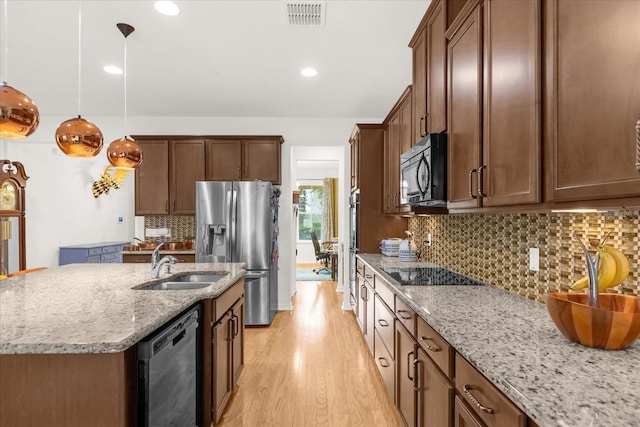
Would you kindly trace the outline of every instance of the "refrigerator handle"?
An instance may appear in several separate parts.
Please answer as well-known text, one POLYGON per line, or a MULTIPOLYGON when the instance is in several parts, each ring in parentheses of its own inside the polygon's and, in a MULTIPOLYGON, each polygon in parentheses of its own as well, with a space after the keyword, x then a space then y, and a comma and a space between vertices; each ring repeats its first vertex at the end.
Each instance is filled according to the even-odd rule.
POLYGON ((237 191, 234 189, 232 189, 231 193, 230 220, 229 218, 230 232, 228 249, 227 258, 227 262, 232 261, 237 261, 233 257, 231 242, 237 242, 237 191))

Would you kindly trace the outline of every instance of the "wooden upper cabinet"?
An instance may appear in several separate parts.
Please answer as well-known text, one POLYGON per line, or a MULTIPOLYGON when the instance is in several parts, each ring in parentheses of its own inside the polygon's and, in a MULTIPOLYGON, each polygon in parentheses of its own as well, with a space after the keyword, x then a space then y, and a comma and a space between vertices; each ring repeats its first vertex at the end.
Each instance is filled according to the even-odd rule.
POLYGON ((242 179, 242 142, 238 140, 215 139, 206 141, 206 180, 217 181, 233 181, 242 179))
POLYGON ((384 125, 384 148, 385 152, 384 161, 384 212, 388 214, 405 213, 411 211, 409 206, 400 204, 401 179, 400 174, 400 158, 401 154, 410 149, 413 144, 412 111, 412 87, 408 86, 403 93, 385 120, 384 125))
POLYGON ((254 139, 243 141, 243 165, 244 169, 243 176, 243 180, 256 180, 269 181, 275 184, 281 184, 281 140, 269 139, 254 139))
MULTIPOLYGON (((447 55, 448 63, 448 148, 448 208, 459 208, 478 207, 481 205, 477 190, 478 176, 478 169, 481 163, 482 137, 482 11, 480 5, 476 5, 467 14, 466 18, 450 36, 447 55)), ((459 18, 463 18, 464 10, 459 18)))
POLYGON ((427 94, 427 106, 426 129, 427 133, 438 133, 446 130, 446 40, 445 36, 446 28, 446 0, 434 1, 431 6, 432 12, 428 19, 426 24, 427 44, 427 82, 426 86, 427 94))
POLYGON ((540 87, 540 1, 487 0, 483 4, 475 0, 469 0, 446 35, 450 38, 448 49, 448 64, 449 208, 453 209, 540 203, 541 172, 540 87))
POLYGON ((413 139, 415 145, 426 134, 427 98, 426 86, 427 74, 427 62, 426 58, 427 52, 427 34, 425 26, 420 26, 409 45, 413 51, 413 79, 412 83, 413 109, 414 114, 413 123, 413 139))
POLYGON ((483 161, 479 174, 481 180, 479 193, 483 206, 492 206, 539 203, 541 199, 541 68, 540 50, 541 40, 541 6, 539 0, 518 1, 506 0, 488 0, 484 6, 484 64, 483 161))
POLYGON ((433 0, 430 5, 425 15, 409 45, 413 51, 413 141, 412 145, 429 133, 441 132, 446 129, 446 44, 445 33, 447 25, 446 0, 433 0))
POLYGON ((195 182, 205 179, 204 140, 166 140, 144 139, 136 136, 136 140, 143 150, 143 164, 136 170, 135 215, 149 215, 178 214, 189 215, 195 214, 195 182))
POLYGON ((137 140, 143 152, 143 163, 135 170, 135 215, 144 215, 169 214, 169 142, 166 140, 137 140))
POLYGON ((182 141, 170 141, 171 152, 170 183, 170 214, 191 215, 195 214, 195 200, 196 196, 195 185, 196 181, 201 181, 205 179, 205 142, 202 140, 186 140, 182 141))
POLYGON ((242 180, 246 181, 259 180, 272 182, 278 186, 281 182, 281 145, 283 141, 282 137, 244 137, 227 139, 221 138, 207 139, 206 156, 206 180, 223 181, 242 180))
POLYGON ((545 140, 546 199, 554 201, 605 199, 640 196, 640 174, 637 156, 638 144, 635 126, 640 117, 640 1, 614 0, 603 2, 577 2, 569 0, 552 0, 545 2, 545 89, 546 93, 545 140))

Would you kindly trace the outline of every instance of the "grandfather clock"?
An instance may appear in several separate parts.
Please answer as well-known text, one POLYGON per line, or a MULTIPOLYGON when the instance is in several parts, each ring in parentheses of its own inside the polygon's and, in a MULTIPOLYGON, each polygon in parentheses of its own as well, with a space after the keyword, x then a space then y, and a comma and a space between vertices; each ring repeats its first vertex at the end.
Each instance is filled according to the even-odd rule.
POLYGON ((26 182, 29 177, 25 173, 24 166, 19 162, 12 162, 8 160, 0 160, 0 274, 5 275, 9 272, 9 241, 17 242, 18 269, 22 270, 26 269, 26 249, 25 226, 25 192, 26 182), (17 240, 13 240, 16 233, 12 225, 17 225, 17 240))

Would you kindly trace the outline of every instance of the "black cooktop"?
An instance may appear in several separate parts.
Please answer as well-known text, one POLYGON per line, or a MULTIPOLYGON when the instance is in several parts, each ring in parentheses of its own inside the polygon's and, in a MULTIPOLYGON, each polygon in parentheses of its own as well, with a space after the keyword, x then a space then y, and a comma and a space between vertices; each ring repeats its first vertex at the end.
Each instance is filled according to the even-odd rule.
POLYGON ((425 285, 429 286, 448 285, 485 285, 483 283, 443 268, 419 267, 383 267, 382 270, 402 285, 425 285))

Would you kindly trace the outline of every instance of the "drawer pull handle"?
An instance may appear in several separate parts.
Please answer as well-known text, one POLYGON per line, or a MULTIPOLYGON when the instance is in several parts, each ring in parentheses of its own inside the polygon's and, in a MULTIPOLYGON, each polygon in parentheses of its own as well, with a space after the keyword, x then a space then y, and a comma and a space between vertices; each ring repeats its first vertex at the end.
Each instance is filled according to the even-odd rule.
POLYGON ((477 172, 477 168, 476 170, 475 168, 470 170, 468 175, 469 177, 469 182, 468 193, 470 198, 473 199, 477 198, 477 196, 473 194, 473 174, 477 172))
POLYGON ((636 128, 636 167, 639 172, 640 172, 640 118, 636 123, 635 130, 636 128))
POLYGON ((398 315, 401 319, 406 320, 411 320, 412 318, 412 316, 408 311, 404 310, 397 310, 398 315), (408 313, 408 317, 405 316, 404 313, 408 313))
POLYGON ((383 368, 386 368, 390 366, 390 365, 386 358, 382 357, 378 357, 378 360, 380 364, 383 368))
POLYGON ((465 384, 463 387, 464 392, 472 402, 477 407, 484 412, 488 414, 494 414, 494 409, 485 406, 481 404, 478 400, 471 392, 472 389, 471 386, 465 384))
POLYGON ((372 279, 373 277, 373 275, 369 274, 365 274, 365 278, 368 279, 372 279))
POLYGON ((413 351, 412 351, 407 354, 407 378, 412 381, 413 384, 415 380, 415 376, 411 377, 411 372, 412 362, 410 361, 411 357, 414 353, 413 351))
POLYGON ((487 197, 484 193, 484 175, 483 171, 486 169, 486 165, 481 165, 478 170, 478 196, 481 197, 487 197))
POLYGON ((438 352, 442 349, 436 346, 433 346, 428 343, 428 341, 433 341, 435 344, 435 342, 433 339, 433 338, 422 336, 421 336, 419 340, 425 344, 428 350, 435 352, 438 352))
POLYGON ((379 319, 378 322, 380 326, 384 327, 388 327, 389 325, 389 323, 384 319, 379 319))

